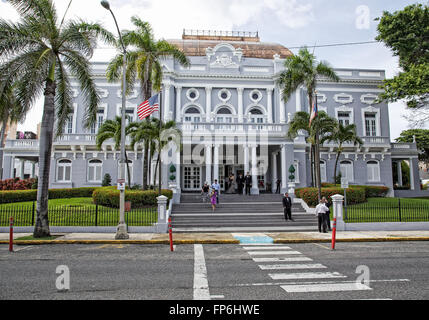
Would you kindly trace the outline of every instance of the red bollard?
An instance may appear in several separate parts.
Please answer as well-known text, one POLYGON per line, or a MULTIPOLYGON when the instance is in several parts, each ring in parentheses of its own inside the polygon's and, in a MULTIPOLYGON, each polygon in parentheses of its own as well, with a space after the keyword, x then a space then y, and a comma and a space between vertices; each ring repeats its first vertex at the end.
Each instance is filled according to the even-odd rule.
POLYGON ((336 219, 334 216, 333 223, 332 234, 332 238, 331 249, 334 250, 335 250, 336 233, 336 219))
POLYGON ((172 229, 171 222, 171 218, 170 216, 168 220, 169 234, 170 245, 170 249, 173 253, 174 248, 173 247, 172 229))
POLYGON ((10 217, 10 229, 9 246, 9 252, 13 252, 13 224, 14 220, 13 217, 10 217))

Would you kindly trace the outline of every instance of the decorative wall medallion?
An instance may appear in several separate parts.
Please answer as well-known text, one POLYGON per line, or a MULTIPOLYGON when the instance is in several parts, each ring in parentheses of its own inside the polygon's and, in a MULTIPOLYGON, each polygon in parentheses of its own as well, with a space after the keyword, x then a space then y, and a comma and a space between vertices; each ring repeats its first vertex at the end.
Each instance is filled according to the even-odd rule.
POLYGON ((343 93, 338 94, 334 95, 334 101, 338 103, 346 104, 351 103, 353 102, 353 98, 352 95, 347 94, 343 93))

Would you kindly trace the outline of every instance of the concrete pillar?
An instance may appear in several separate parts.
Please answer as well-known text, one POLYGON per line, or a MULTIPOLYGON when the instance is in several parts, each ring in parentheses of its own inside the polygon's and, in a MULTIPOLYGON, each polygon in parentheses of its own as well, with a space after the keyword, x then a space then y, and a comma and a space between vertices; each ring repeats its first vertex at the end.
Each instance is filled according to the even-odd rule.
POLYGON ((271 88, 267 88, 267 121, 268 123, 272 123, 273 122, 272 111, 272 95, 273 89, 271 88))
POLYGON ((296 112, 297 112, 301 111, 302 107, 301 106, 301 90, 299 87, 296 91, 295 96, 296 94, 296 112))
POLYGON ((286 123, 286 117, 285 104, 283 100, 281 89, 279 89, 279 97, 280 119, 280 123, 286 123))
POLYGON ((246 175, 249 170, 249 149, 248 145, 244 145, 243 147, 244 151, 244 175, 246 175))
POLYGON ((175 119, 176 123, 182 122, 181 121, 181 95, 182 87, 180 86, 176 86, 176 115, 175 119))
POLYGON ((165 94, 165 98, 163 102, 164 108, 162 111, 163 113, 163 118, 165 122, 169 121, 170 119, 170 90, 171 86, 169 85, 164 85, 165 94))
POLYGON ((258 173, 257 162, 257 145, 251 145, 251 169, 252 181, 251 194, 259 194, 258 182, 257 177, 258 173))
POLYGON ((31 162, 31 178, 35 178, 35 172, 36 162, 31 162))
POLYGON ((176 182, 177 188, 180 192, 181 188, 181 158, 180 149, 175 152, 176 174, 176 182))
POLYGON ((409 158, 409 162, 410 178, 410 190, 415 190, 414 177, 413 158, 409 158))
POLYGON ((277 152, 273 152, 275 153, 272 153, 271 164, 272 182, 272 192, 275 193, 277 186, 276 182, 278 173, 277 172, 277 152))
POLYGON ((211 121, 210 117, 211 113, 211 97, 212 87, 210 86, 208 86, 205 88, 206 92, 206 122, 210 122, 211 121))
POLYGON ((282 145, 281 148, 281 193, 283 193, 287 192, 287 177, 286 158, 286 145, 282 145))
POLYGON ((160 232, 167 232, 168 230, 168 225, 167 208, 167 204, 168 198, 162 195, 158 197, 157 196, 158 210, 158 214, 157 231, 160 232))
POLYGON ((343 202, 344 196, 337 194, 331 197, 333 204, 332 206, 333 210, 333 217, 336 218, 336 230, 340 231, 344 231, 347 229, 346 228, 343 216, 343 202))
POLYGON ((219 183, 219 145, 215 144, 214 147, 214 153, 213 170, 213 181, 216 180, 218 180, 219 183))
POLYGON ((212 182, 213 182, 211 177, 212 159, 212 146, 213 145, 209 144, 205 146, 205 156, 206 172, 206 176, 205 181, 207 181, 210 186, 212 182))
POLYGON ((26 160, 22 159, 20 161, 20 179, 24 179, 24 173, 25 165, 25 161, 26 160))
POLYGON ((238 97, 238 123, 243 123, 243 94, 244 88, 240 87, 238 89, 237 87, 238 97))

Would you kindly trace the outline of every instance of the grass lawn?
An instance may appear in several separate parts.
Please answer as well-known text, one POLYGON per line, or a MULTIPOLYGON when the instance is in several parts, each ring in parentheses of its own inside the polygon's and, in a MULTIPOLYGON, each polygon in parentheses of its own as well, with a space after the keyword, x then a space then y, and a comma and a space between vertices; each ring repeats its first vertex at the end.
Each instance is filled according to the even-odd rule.
MULTIPOLYGON (((65 199, 55 199, 49 200, 49 205, 48 216, 50 226, 116 226, 119 220, 119 209, 101 206, 97 206, 92 203, 92 198, 67 198, 65 199)), ((22 202, 16 203, 0 204, 0 226, 9 226, 9 216, 14 217, 14 226, 33 226, 35 208, 33 212, 33 201, 29 202, 22 202)), ((128 226, 150 226, 157 222, 157 207, 149 207, 145 208, 135 208, 130 211, 125 213, 125 219, 128 226)), ((34 201, 34 209, 37 205, 34 201)))
POLYGON ((346 222, 408 222, 429 221, 429 198, 369 198, 366 203, 347 206, 347 218, 346 222))
POLYGON ((32 234, 31 236, 26 236, 14 239, 15 240, 54 240, 60 236, 54 236, 38 238, 34 238, 32 234))

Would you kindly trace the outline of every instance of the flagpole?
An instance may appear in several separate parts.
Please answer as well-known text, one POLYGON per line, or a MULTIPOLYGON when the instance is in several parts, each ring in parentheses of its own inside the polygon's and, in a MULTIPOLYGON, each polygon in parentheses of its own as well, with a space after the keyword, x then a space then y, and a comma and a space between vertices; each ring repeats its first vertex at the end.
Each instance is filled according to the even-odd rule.
POLYGON ((159 180, 158 193, 160 197, 161 195, 161 163, 162 165, 161 158, 161 139, 162 119, 162 84, 161 87, 159 95, 159 130, 158 145, 159 143, 158 151, 159 155, 158 156, 159 161, 158 170, 159 180))

